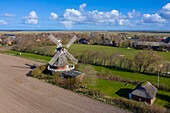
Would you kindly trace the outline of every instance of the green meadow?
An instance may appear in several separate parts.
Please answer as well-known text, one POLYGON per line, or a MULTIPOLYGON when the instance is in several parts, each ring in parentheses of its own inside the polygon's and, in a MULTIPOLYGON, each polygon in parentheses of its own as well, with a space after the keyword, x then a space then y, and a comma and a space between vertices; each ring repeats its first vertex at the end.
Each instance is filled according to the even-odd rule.
MULTIPOLYGON (((125 57, 133 59, 136 53, 140 51, 141 50, 133 49, 122 48, 116 47, 105 46, 97 45, 83 45, 75 44, 73 45, 69 48, 69 50, 70 52, 75 53, 75 52, 79 54, 83 53, 85 51, 102 51, 106 53, 106 55, 110 55, 116 53, 122 55, 126 56, 125 57)), ((170 59, 170 52, 167 52, 155 51, 157 54, 161 56, 164 61, 168 61, 169 63, 170 59)), ((55 48, 54 46, 53 50, 55 48)))
MULTIPOLYGON (((136 86, 129 84, 126 86, 125 87, 125 83, 115 82, 106 80, 98 79, 97 78, 96 84, 91 88, 95 88, 100 90, 107 95, 111 97, 117 97, 117 98, 121 97, 128 98, 128 95, 136 86)), ((160 89, 157 93, 157 97, 154 103, 156 105, 164 107, 170 108, 170 103, 169 105, 170 99, 170 92, 160 91, 160 89)))

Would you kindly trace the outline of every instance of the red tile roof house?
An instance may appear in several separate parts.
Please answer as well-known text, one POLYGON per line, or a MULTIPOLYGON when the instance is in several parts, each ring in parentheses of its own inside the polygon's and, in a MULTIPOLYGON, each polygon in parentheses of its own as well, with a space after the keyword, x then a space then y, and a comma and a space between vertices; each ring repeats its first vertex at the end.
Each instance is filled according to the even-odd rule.
POLYGON ((12 45, 12 42, 11 41, 7 41, 8 46, 9 45, 12 45))
POLYGON ((137 101, 141 101, 145 102, 149 104, 153 104, 156 98, 157 97, 155 97, 157 92, 157 88, 153 86, 150 82, 146 81, 147 82, 143 82, 138 85, 132 92, 132 93, 129 94, 129 98, 137 101))
POLYGON ((38 39, 37 38, 36 42, 40 42, 42 40, 38 39))

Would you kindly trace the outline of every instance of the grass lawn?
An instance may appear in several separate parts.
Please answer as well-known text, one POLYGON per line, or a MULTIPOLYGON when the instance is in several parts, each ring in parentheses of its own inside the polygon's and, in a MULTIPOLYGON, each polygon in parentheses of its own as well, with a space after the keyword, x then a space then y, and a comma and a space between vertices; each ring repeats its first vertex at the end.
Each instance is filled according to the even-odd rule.
MULTIPOLYGON (((69 49, 69 50, 71 53, 75 53, 75 52, 79 54, 83 52, 84 51, 88 51, 86 50, 91 51, 103 51, 107 54, 105 55, 110 55, 115 53, 119 53, 119 54, 123 55, 128 58, 132 58, 133 59, 135 55, 135 53, 139 52, 141 50, 134 49, 130 49, 115 47, 106 46, 96 45, 83 45, 76 44, 72 45, 69 49)), ((170 52, 165 52, 155 51, 157 54, 161 56, 164 61, 166 61, 170 62, 170 52)), ((53 48, 54 50, 54 47, 53 48)))
POLYGON ((130 84, 127 85, 129 86, 125 86, 125 83, 115 82, 110 81, 101 79, 97 79, 96 83, 93 87, 92 85, 92 88, 95 88, 100 90, 106 94, 107 95, 111 97, 120 97, 124 96, 122 97, 127 97, 128 99, 128 93, 130 93, 135 86, 134 86, 130 84), (122 91, 123 93, 123 94, 121 93, 122 91))
MULTIPOLYGON (((105 70, 107 72, 111 72, 114 74, 112 75, 118 76, 122 76, 120 77, 126 78, 132 80, 138 80, 143 81, 145 80, 151 82, 157 83, 158 79, 158 77, 153 75, 154 76, 145 74, 134 72, 129 72, 115 69, 111 68, 109 68, 101 66, 93 66, 95 69, 96 70, 99 72, 102 72, 100 71, 105 70)), ((160 84, 163 83, 169 86, 170 88, 170 78, 163 77, 159 77, 159 82, 160 84)))
POLYGON ((33 60, 40 62, 47 63, 49 60, 50 62, 51 57, 41 55, 30 53, 22 52, 14 51, 10 50, 12 51, 0 51, 0 53, 8 54, 21 57, 33 60), (21 53, 21 55, 16 55, 20 53, 21 53))
MULTIPOLYGON (((75 54, 81 54, 85 51, 102 51, 106 53, 106 55, 109 55, 117 53, 117 54, 124 55, 125 57, 133 59, 136 53, 140 51, 141 50, 134 49, 130 49, 115 47, 106 46, 96 45, 86 45, 72 44, 74 45, 70 46, 69 50, 71 54, 72 52, 73 56, 75 54)), ((167 52, 155 51, 157 54, 161 56, 164 61, 166 61, 170 62, 170 52, 167 52)), ((56 48, 56 46, 51 46, 47 47, 41 47, 44 48, 48 48, 50 50, 55 50, 56 48)))
MULTIPOLYGON (((100 91, 111 97, 123 97, 128 98, 128 95, 136 86, 129 84, 126 86, 125 87, 125 83, 115 82, 109 81, 107 80, 97 79, 96 84, 93 86, 90 87, 94 88, 102 90, 100 91)), ((170 92, 160 91, 160 89, 157 93, 157 97, 154 103, 154 104, 164 107, 170 108, 170 103, 169 105, 170 99, 170 92)))

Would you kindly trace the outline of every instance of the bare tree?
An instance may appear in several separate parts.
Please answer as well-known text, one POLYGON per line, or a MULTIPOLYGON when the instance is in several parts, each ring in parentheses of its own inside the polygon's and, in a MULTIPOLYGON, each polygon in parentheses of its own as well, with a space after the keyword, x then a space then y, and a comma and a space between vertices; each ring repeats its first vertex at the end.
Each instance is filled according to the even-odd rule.
POLYGON ((134 60, 136 68, 139 72, 146 72, 147 69, 152 65, 158 65, 161 61, 161 57, 157 55, 154 51, 148 50, 144 50, 139 52, 135 55, 135 56, 134 60))

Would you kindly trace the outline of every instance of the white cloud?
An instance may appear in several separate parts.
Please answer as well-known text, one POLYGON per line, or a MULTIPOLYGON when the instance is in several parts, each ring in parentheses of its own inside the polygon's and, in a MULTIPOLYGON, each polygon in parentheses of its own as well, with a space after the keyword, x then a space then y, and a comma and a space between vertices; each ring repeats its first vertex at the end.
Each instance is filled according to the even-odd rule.
POLYGON ((79 6, 79 10, 82 11, 84 11, 84 8, 87 6, 84 2, 83 4, 79 6))
POLYGON ((13 14, 6 13, 2 15, 5 17, 16 17, 16 15, 14 14, 13 14))
POLYGON ((38 17, 35 11, 31 11, 27 16, 23 17, 24 23, 27 24, 38 24, 38 17))
POLYGON ((131 18, 136 18, 140 16, 141 15, 140 12, 135 10, 134 8, 132 12, 128 12, 128 17, 131 18))
POLYGON ((27 17, 28 18, 32 18, 37 19, 38 17, 35 11, 31 11, 27 17))
POLYGON ((159 12, 162 17, 166 19, 170 19, 170 3, 167 3, 166 5, 162 7, 162 8, 159 12))
POLYGON ((109 12, 100 12, 97 10, 93 10, 95 11, 90 11, 87 13, 88 21, 96 22, 103 23, 107 22, 108 23, 115 23, 115 20, 120 18, 120 14, 117 10, 113 10, 109 12))
POLYGON ((151 15, 149 14, 144 14, 142 18, 142 21, 145 23, 164 23, 167 21, 165 19, 161 17, 158 13, 154 14, 151 15))
POLYGON ((64 15, 63 16, 64 20, 73 21, 78 21, 76 22, 80 21, 84 21, 86 18, 87 17, 83 16, 81 12, 77 10, 73 9, 66 9, 64 15))
POLYGON ((3 20, 0 20, 0 24, 7 24, 7 22, 3 20))
POLYGON ((62 18, 60 18, 60 23, 64 24, 66 28, 70 29, 71 28, 73 23, 85 22, 84 21, 86 20, 86 16, 83 16, 81 12, 79 10, 71 9, 66 9, 65 12, 66 13, 64 13, 62 18))
POLYGON ((24 23, 27 24, 38 24, 38 20, 36 19, 27 19, 27 21, 26 19, 24 23))
POLYGON ((130 23, 130 21, 126 19, 119 19, 118 22, 119 25, 129 25, 130 23))
POLYGON ((58 15, 55 13, 51 12, 50 15, 49 19, 52 20, 57 20, 58 19, 58 15))
POLYGON ((167 3, 166 5, 162 7, 162 9, 169 10, 170 10, 170 3, 167 3))
MULTIPOLYGON (((78 10, 76 9, 66 9, 64 13, 60 18, 57 18, 61 24, 62 23, 66 28, 70 29, 75 25, 84 25, 89 26, 90 25, 99 26, 120 26, 120 27, 124 26, 128 27, 130 26, 132 27, 144 25, 144 23, 158 23, 163 25, 164 23, 168 24, 168 21, 164 18, 160 14, 159 12, 155 14, 143 14, 141 17, 141 13, 138 11, 137 11, 134 9, 130 12, 127 13, 127 17, 126 15, 122 15, 118 10, 114 9, 111 11, 100 11, 96 10, 88 11, 84 11, 84 9, 87 5, 85 3, 80 5, 78 10)), ((170 11, 168 10, 170 10, 169 6, 170 8, 169 3, 162 8, 162 10, 170 11)), ((58 17, 58 15, 56 16, 58 17)))
POLYGON ((116 24, 118 25, 129 25, 126 23, 130 23, 128 22, 130 21, 124 18, 128 18, 124 15, 120 15, 122 14, 117 10, 115 10, 115 9, 109 12, 104 12, 96 10, 90 11, 85 12, 84 9, 87 5, 85 4, 83 4, 79 6, 79 10, 73 9, 66 9, 64 14, 63 14, 62 18, 59 18, 60 22, 61 23, 63 24, 68 28, 72 27, 72 24, 99 24, 97 25, 102 24, 110 24, 110 25, 118 23, 116 24))

